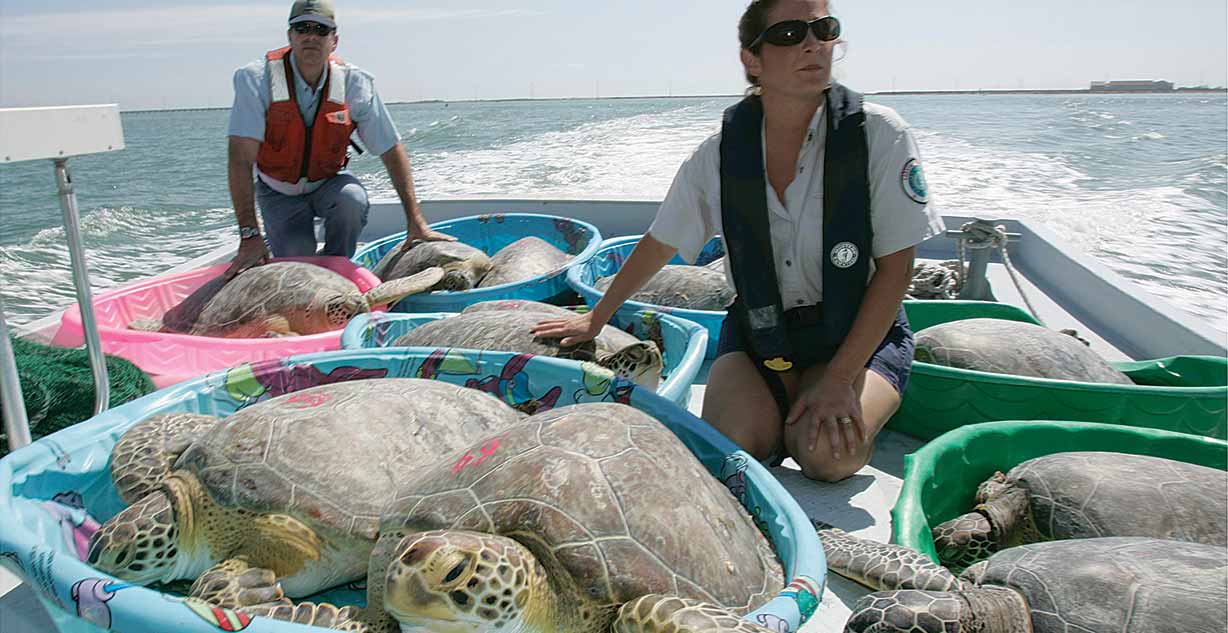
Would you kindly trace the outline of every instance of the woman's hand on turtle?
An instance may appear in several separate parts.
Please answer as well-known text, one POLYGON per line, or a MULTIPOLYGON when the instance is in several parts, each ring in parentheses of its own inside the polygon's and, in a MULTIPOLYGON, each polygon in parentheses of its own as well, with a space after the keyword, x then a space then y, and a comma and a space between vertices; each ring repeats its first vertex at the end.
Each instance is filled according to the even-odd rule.
POLYGON ((815 451, 820 433, 826 434, 831 448, 833 459, 838 460, 845 456, 854 454, 865 442, 867 437, 859 399, 852 382, 825 375, 820 381, 799 395, 784 423, 788 425, 799 423, 810 425, 807 437, 807 447, 810 452, 815 451))
POLYGON ((550 319, 541 321, 531 330, 534 335, 543 338, 559 338, 561 346, 568 347, 594 339, 600 332, 604 324, 595 322, 590 311, 570 318, 550 319))
POLYGON ((241 240, 236 256, 224 274, 225 279, 228 280, 251 268, 268 263, 269 259, 269 253, 263 239, 254 238, 241 240))

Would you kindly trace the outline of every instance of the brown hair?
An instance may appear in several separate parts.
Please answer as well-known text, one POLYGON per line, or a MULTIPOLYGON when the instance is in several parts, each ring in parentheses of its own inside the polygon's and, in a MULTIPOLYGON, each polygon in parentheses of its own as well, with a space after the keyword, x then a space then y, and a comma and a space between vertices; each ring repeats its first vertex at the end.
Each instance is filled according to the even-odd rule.
MULTIPOLYGON (((769 26, 767 23, 768 15, 780 0, 752 0, 741 17, 738 24, 738 36, 741 48, 749 50, 753 54, 758 55, 761 44, 752 49, 750 44, 769 26)), ((746 72, 745 78, 753 86, 759 86, 758 78, 746 72)))

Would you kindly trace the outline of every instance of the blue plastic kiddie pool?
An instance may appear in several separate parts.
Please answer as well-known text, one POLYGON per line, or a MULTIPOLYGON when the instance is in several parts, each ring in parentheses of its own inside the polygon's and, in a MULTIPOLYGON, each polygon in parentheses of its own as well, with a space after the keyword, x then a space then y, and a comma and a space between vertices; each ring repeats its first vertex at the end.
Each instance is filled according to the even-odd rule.
MULTIPOLYGON (((655 393, 685 409, 689 405, 691 387, 703 363, 707 345, 707 331, 697 324, 675 316, 646 311, 641 311, 629 316, 624 313, 617 315, 610 324, 639 338, 656 342, 663 353, 664 368, 662 380, 655 393)), ((453 316, 457 313, 430 313, 408 314, 372 313, 360 315, 351 320, 342 334, 341 345, 343 349, 366 349, 390 347, 397 338, 426 323, 453 316)))
MULTIPOLYGON (((574 297, 566 279, 567 271, 587 261, 596 251, 602 240, 596 227, 588 223, 570 218, 537 214, 514 214, 510 213, 474 216, 430 224, 432 229, 454 236, 460 241, 493 256, 501 249, 522 238, 535 236, 574 257, 561 269, 551 273, 512 283, 463 291, 439 291, 414 295, 401 300, 390 309, 394 312, 458 312, 468 305, 484 301, 512 299, 570 303, 574 297)), ((385 255, 404 241, 406 233, 401 232, 368 244, 353 256, 353 262, 372 270, 385 255)))
MULTIPOLYGON (((0 460, 0 563, 21 576, 45 605, 62 633, 91 633, 107 629, 136 633, 215 633, 219 630, 262 632, 325 631, 316 628, 210 608, 208 604, 124 583, 83 563, 83 534, 123 508, 109 477, 109 452, 120 435, 137 421, 157 413, 187 411, 223 416, 265 399, 322 384, 349 380, 388 377, 425 377, 480 389, 514 403, 537 400, 557 391, 556 406, 582 402, 618 401, 650 414, 674 431, 699 460, 734 493, 773 543, 790 583, 779 595, 746 618, 777 630, 795 631, 816 610, 825 585, 825 559, 815 530, 797 503, 762 465, 703 422, 672 402, 587 363, 506 353, 392 348, 319 353, 248 365, 212 373, 149 395, 40 440, 0 460)), ((342 604, 362 604, 365 593, 342 587, 314 597, 342 604)))
MULTIPOLYGON (((642 236, 631 236, 608 239, 604 241, 589 260, 573 268, 568 272, 567 281, 591 308, 605 294, 594 286, 599 278, 612 276, 617 273, 642 236)), ((648 304, 628 299, 619 310, 628 314, 643 310, 665 313, 697 323, 708 331, 708 343, 706 358, 715 358, 722 324, 727 313, 723 310, 713 311, 684 309, 648 304)), ((713 237, 702 249, 694 264, 703 266, 725 255, 724 247, 720 237, 713 237)), ((683 265, 688 264, 681 257, 675 256, 667 264, 683 265)))

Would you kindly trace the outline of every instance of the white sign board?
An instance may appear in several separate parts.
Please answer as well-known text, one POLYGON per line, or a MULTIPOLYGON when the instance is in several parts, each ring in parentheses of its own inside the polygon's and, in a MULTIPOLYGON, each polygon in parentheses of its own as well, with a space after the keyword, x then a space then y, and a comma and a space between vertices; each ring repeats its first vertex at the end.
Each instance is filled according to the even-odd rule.
POLYGON ((53 159, 118 150, 125 148, 121 122, 117 104, 99 105, 0 109, 0 164, 39 159, 53 159))

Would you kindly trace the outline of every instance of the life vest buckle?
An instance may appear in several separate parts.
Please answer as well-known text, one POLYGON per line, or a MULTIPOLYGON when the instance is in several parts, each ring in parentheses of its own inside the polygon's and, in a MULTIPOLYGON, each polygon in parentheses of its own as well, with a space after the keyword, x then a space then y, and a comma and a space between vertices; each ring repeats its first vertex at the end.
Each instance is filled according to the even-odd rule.
POLYGON ((784 372, 792 369, 793 363, 781 357, 776 357, 763 362, 764 366, 776 372, 784 372))

